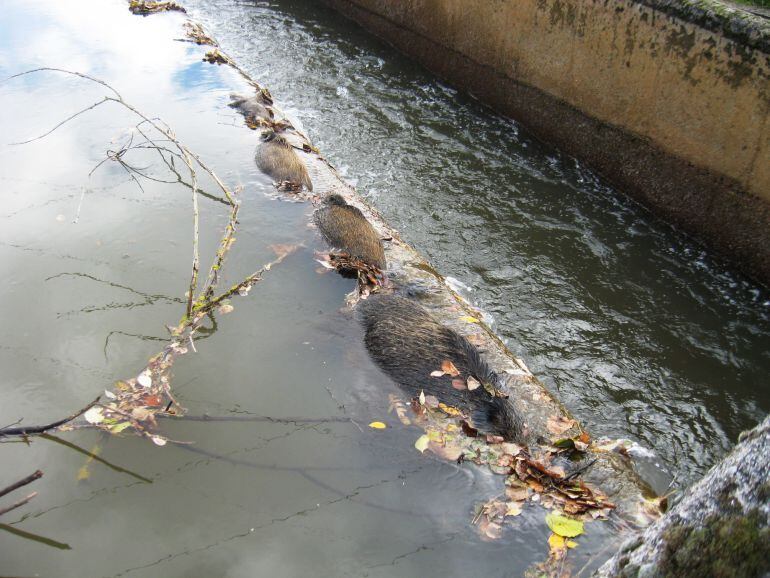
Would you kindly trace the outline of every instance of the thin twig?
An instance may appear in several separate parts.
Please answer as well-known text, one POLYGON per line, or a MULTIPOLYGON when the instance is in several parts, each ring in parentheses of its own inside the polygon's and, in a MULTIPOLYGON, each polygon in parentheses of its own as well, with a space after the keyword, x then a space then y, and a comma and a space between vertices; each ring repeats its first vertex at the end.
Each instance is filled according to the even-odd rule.
POLYGON ((0 437, 36 434, 42 433, 60 426, 75 419, 90 409, 100 401, 100 396, 86 406, 74 414, 68 417, 49 424, 38 426, 32 426, 8 428, 0 430, 0 437))
POLYGON ((24 498, 15 503, 8 507, 0 509, 0 516, 1 516, 11 511, 28 503, 28 502, 39 494, 35 491, 30 494, 24 498))
POLYGON ((1 497, 19 488, 29 484, 35 481, 43 476, 43 471, 37 470, 32 474, 0 490, 0 497, 1 497))
POLYGON ((199 268, 199 212, 197 192, 197 175, 193 168, 189 153, 184 148, 183 153, 185 162, 190 172, 193 207, 193 224, 194 228, 193 245, 193 260, 186 315, 189 318, 192 312, 193 302, 197 288, 199 268))

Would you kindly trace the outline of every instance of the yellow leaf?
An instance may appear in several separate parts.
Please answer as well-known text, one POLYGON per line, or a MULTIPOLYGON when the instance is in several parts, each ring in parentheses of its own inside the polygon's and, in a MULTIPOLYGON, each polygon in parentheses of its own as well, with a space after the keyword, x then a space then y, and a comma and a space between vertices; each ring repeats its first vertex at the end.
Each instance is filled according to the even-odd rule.
POLYGON ((461 412, 457 409, 453 407, 447 405, 443 403, 439 403, 439 407, 442 411, 448 415, 452 416, 456 416, 461 414, 461 412))
POLYGON ((77 475, 77 481, 83 481, 89 479, 90 475, 88 464, 86 464, 79 469, 77 475))
POLYGON ((131 426, 131 423, 127 421, 116 424, 110 427, 110 431, 113 433, 119 433, 131 426))
POLYGON ((561 550, 565 549, 565 539, 561 536, 554 533, 550 535, 548 540, 549 548, 553 551, 561 550))
POLYGON ((430 438, 426 435, 422 435, 414 444, 415 448, 422 453, 427 449, 430 442, 430 438))
POLYGON ((505 516, 517 516, 521 514, 522 510, 522 504, 518 502, 508 502, 506 505, 506 511, 505 516))
POLYGON ((469 323, 480 323, 480 320, 474 317, 470 316, 464 316, 460 317, 460 320, 469 323))
POLYGON ((386 429, 386 424, 382 422, 378 421, 374 421, 369 424, 370 429, 371 428, 376 429, 386 429))
POLYGON ((555 512, 551 512, 546 517, 546 522, 548 526, 554 533, 559 535, 559 536, 572 538, 581 535, 585 529, 582 521, 570 518, 555 512))
POLYGON ((578 545, 578 543, 571 540, 566 540, 565 542, 567 547, 571 549, 577 547, 578 545))

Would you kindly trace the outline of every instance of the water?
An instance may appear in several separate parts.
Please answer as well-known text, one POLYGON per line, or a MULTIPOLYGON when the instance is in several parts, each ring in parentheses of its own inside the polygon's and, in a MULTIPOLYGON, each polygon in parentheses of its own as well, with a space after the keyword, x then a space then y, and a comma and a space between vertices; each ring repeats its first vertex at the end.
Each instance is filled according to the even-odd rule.
MULTIPOLYGON (((700 476, 748 428, 770 409, 770 297, 630 202, 571 159, 533 140, 526 131, 459 94, 338 15, 310 1, 243 3, 221 0, 188 4, 232 56, 300 120, 316 145, 440 271, 464 284, 467 297, 491 315, 496 330, 595 435, 633 438, 654 451, 681 486, 700 476)), ((499 478, 422 456, 413 449, 416 431, 394 426, 382 433, 339 421, 281 423, 255 422, 168 423, 168 436, 195 444, 158 448, 133 437, 103 440, 96 432, 76 431, 60 437, 87 450, 99 444, 102 458, 132 473, 90 462, 88 479, 77 479, 87 457, 46 439, 0 447, 0 486, 40 468, 46 475, 32 487, 41 493, 30 505, 2 518, 5 524, 70 545, 66 551, 0 532, 0 574, 49 576, 460 575, 517 576, 548 553, 541 509, 528 508, 499 542, 481 542, 470 523, 474 504, 499 493, 499 478)), ((113 104, 102 105, 45 138, 20 147, 5 144, 38 136, 69 115, 100 99, 105 90, 60 74, 43 73, 0 84, 0 179, 4 191, 0 225, 0 368, 0 423, 41 423, 71 413, 117 379, 135 375, 166 340, 163 325, 176 323, 182 312, 191 259, 192 222, 189 189, 142 180, 143 191, 113 162, 86 176, 137 120, 113 104)), ((230 315, 218 315, 216 330, 174 366, 174 390, 192 414, 291 416, 389 421, 386 382, 367 359, 351 316, 340 308, 351 281, 317 273, 312 251, 322 245, 306 224, 310 206, 270 200, 270 184, 252 165, 256 137, 225 104, 237 80, 229 68, 200 63, 201 49, 178 41, 182 16, 132 17, 121 0, 80 3, 77 9, 51 1, 13 1, 0 14, 0 77, 43 65, 83 71, 108 81, 141 110, 161 117, 230 184, 243 186, 239 231, 223 285, 237 281, 272 258, 271 243, 304 243, 304 247, 267 275, 230 315)), ((227 216, 226 206, 201 198, 203 267, 207 265, 227 216)), ((602 549, 607 529, 593 524, 575 555, 575 569, 602 549)), ((135 165, 165 175, 153 156, 136 156, 135 165)))

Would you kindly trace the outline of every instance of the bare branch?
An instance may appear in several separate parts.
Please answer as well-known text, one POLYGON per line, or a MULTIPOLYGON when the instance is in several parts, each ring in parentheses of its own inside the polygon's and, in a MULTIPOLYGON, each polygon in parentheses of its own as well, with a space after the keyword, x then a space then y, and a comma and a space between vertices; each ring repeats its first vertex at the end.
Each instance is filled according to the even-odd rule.
POLYGON ((89 404, 74 414, 68 417, 49 424, 38 426, 15 427, 0 429, 0 437, 14 436, 36 434, 43 433, 49 430, 53 429, 73 420, 83 414, 100 401, 100 396, 99 396, 89 404))
POLYGON ((32 492, 32 493, 15 503, 8 507, 0 509, 0 516, 1 516, 11 511, 28 503, 28 502, 39 494, 36 492, 32 492))
POLYGON ((37 470, 32 474, 0 490, 0 497, 1 497, 19 488, 29 484, 35 481, 43 476, 43 471, 37 470))
POLYGON ((57 129, 66 124, 78 116, 95 108, 107 102, 116 100, 109 97, 105 97, 101 100, 71 115, 64 120, 55 125, 55 126, 46 132, 36 137, 23 141, 8 143, 10 145, 21 145, 30 143, 42 139, 56 131, 57 129))

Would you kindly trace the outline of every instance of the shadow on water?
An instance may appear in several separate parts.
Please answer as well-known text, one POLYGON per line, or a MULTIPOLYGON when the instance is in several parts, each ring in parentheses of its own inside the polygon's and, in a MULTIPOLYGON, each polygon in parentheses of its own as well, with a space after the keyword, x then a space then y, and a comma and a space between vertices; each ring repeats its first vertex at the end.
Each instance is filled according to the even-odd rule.
MULTIPOLYGON (((201 63, 201 48, 178 41, 182 16, 132 17, 122 0, 79 3, 12 1, 3 6, 0 40, 0 77, 43 65, 79 70, 111 82, 136 107, 162 118, 232 186, 243 186, 239 228, 223 285, 235 283, 272 258, 271 244, 301 244, 296 254, 271 270, 246 298, 233 299, 234 312, 211 319, 212 327, 174 367, 174 391, 196 420, 163 422, 164 433, 185 444, 156 447, 144 440, 74 430, 58 439, 0 445, 0 482, 43 468, 36 498, 0 543, 0 574, 57 576, 468 576, 517 576, 548 553, 542 509, 528 506, 499 542, 482 542, 470 522, 476 504, 500 493, 500 479, 477 469, 423 456, 412 447, 419 432, 401 426, 388 412, 388 393, 396 391, 368 360, 357 325, 342 304, 354 281, 317 273, 313 250, 323 247, 315 231, 307 228, 310 206, 271 199, 272 186, 253 166, 256 137, 226 105, 238 79, 227 68, 201 63), (70 552, 22 539, 18 532, 57 538, 70 552), (379 432, 365 426, 376 419, 393 426, 379 432)), ((743 429, 768 409, 769 328, 767 294, 703 256, 699 248, 654 220, 574 162, 528 137, 525 131, 444 85, 340 17, 310 1, 243 3, 221 0, 189 3, 233 56, 303 123, 315 143, 456 286, 491 315, 497 330, 594 433, 635 438, 653 450, 682 483, 702 473, 743 429)), ((48 74, 0 85, 0 181, 4 189, 0 212, 0 368, 0 423, 43 423, 141 369, 182 314, 189 278, 192 226, 189 189, 157 180, 137 184, 111 162, 87 176, 136 121, 119 110, 97 109, 44 139, 19 147, 6 145, 37 135, 102 96, 93 86, 48 74)), ((212 256, 228 212, 216 199, 201 197, 201 255, 212 256)), ((582 537, 573 561, 576 570, 606 550, 612 529, 597 523, 582 537)), ((149 160, 148 174, 163 176, 164 167, 149 160)))

